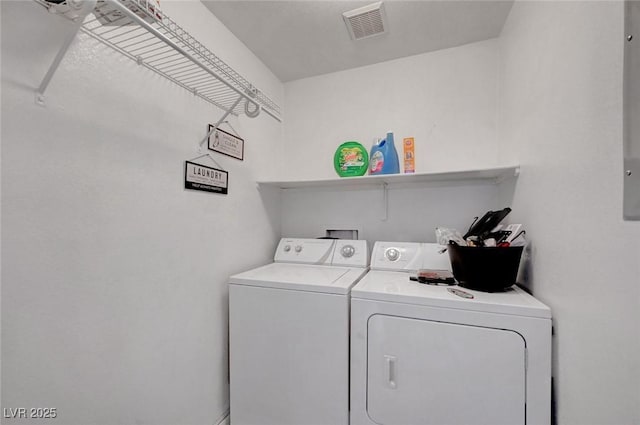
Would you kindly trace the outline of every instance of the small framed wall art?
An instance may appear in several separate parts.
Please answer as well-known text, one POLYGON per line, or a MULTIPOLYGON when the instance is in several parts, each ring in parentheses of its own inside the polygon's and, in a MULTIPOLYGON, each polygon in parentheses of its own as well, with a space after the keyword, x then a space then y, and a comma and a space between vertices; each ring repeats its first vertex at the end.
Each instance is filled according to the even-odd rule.
MULTIPOLYGON (((209 136, 208 145, 208 149, 220 153, 240 160, 244 160, 244 139, 218 128, 209 136)), ((213 126, 209 124, 209 132, 211 132, 213 126)))

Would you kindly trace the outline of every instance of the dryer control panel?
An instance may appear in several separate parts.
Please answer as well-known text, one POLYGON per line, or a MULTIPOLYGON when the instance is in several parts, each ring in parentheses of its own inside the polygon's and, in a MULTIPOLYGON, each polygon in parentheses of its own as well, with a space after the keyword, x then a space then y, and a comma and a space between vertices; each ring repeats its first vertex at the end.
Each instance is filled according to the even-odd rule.
POLYGON ((374 246, 371 261, 371 270, 378 270, 403 271, 416 271, 420 269, 443 270, 451 270, 449 258, 446 253, 441 253, 442 246, 432 243, 402 242, 391 242, 377 241, 374 246))
POLYGON ((421 243, 401 242, 387 242, 379 241, 374 244, 371 261, 371 269, 380 270, 387 270, 406 271, 417 270, 421 268, 420 255, 421 243))

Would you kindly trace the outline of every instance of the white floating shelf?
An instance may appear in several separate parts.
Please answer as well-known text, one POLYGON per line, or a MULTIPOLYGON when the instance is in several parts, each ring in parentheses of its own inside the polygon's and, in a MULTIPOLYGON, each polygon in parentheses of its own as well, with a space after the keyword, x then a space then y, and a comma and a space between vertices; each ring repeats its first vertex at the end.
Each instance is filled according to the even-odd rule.
POLYGON ((518 176, 520 171, 520 166, 510 166, 493 168, 427 173, 405 174, 393 174, 330 179, 308 180, 262 181, 257 182, 259 186, 270 187, 276 187, 282 189, 311 188, 359 188, 389 185, 421 184, 438 183, 446 184, 479 182, 496 184, 506 179, 518 176))

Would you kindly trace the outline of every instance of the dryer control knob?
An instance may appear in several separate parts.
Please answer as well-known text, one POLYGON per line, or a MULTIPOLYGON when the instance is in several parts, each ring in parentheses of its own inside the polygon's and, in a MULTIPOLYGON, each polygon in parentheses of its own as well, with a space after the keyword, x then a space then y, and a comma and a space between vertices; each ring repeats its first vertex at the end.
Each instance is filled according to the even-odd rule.
POLYGON ((302 247, 301 245, 297 245, 295 248, 295 252, 299 253, 300 252, 302 251, 302 247))
POLYGON ((390 261, 394 261, 398 260, 400 256, 400 252, 398 249, 394 248, 390 248, 385 251, 385 257, 390 261))
POLYGON ((346 258, 348 258, 352 257, 355 253, 356 250, 355 249, 352 245, 346 245, 342 247, 341 251, 341 255, 346 258))
POLYGON ((291 246, 289 245, 285 245, 283 249, 284 249, 284 252, 289 252, 291 250, 291 246))

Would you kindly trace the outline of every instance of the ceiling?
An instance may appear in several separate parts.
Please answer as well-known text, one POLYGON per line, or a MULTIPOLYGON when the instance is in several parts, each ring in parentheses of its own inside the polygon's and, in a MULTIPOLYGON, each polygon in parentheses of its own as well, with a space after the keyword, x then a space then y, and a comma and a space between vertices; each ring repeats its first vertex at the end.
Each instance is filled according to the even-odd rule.
POLYGON ((210 0, 201 0, 207 8, 284 82, 372 64, 398 58, 456 46, 497 37, 500 33, 514 0, 491 1, 487 0, 384 0, 384 7, 386 11, 388 31, 381 35, 354 41, 350 37, 342 17, 343 12, 370 4, 375 1, 287 0, 282 1, 210 0))

